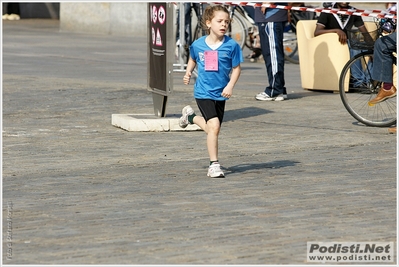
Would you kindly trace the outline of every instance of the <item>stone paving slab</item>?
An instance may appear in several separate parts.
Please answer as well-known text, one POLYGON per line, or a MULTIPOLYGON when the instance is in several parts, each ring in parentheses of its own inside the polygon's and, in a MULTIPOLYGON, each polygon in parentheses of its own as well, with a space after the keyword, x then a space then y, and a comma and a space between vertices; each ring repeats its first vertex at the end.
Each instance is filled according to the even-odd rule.
MULTIPOLYGON (((133 265, 156 264, 306 264, 306 243, 310 241, 331 242, 396 242, 397 232, 396 136, 388 134, 386 128, 367 127, 356 122, 345 110, 338 94, 303 90, 300 86, 299 65, 286 63, 286 78, 289 100, 280 102, 263 102, 254 100, 255 94, 263 90, 266 78, 264 63, 243 62, 242 74, 231 99, 227 102, 225 119, 220 136, 220 160, 226 173, 226 179, 210 179, 205 175, 208 162, 205 135, 203 131, 159 132, 129 132, 111 125, 111 114, 152 114, 152 95, 147 91, 145 38, 92 35, 61 32, 53 21, 3 21, 3 259, 3 264, 57 264, 126 264, 133 265)), ((182 85, 183 74, 177 73, 174 79, 174 92, 168 101, 167 114, 178 114, 183 106, 189 104, 197 109, 192 94, 192 86, 182 85)))

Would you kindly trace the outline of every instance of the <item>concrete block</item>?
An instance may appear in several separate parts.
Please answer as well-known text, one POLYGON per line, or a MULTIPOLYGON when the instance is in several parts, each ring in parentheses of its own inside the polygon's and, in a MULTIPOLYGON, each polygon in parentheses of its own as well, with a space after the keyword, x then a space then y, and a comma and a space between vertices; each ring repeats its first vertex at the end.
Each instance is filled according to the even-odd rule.
POLYGON ((179 131, 193 131, 202 130, 196 125, 189 125, 184 129, 179 127, 178 123, 179 115, 172 115, 165 117, 161 118, 157 117, 153 114, 112 114, 112 125, 123 129, 127 131, 146 132, 156 132, 179 131))

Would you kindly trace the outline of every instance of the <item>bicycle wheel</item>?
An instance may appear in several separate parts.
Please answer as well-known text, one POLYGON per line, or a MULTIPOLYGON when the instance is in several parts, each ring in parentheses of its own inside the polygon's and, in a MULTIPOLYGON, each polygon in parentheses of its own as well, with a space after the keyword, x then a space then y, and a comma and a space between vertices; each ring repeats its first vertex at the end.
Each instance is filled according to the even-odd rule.
POLYGON ((226 34, 233 39, 240 45, 241 49, 243 49, 244 48, 247 36, 247 26, 242 15, 236 12, 233 16, 228 32, 226 34))
POLYGON ((296 33, 295 33, 291 31, 287 32, 284 32, 283 42, 284 50, 284 55, 285 59, 292 63, 297 64, 299 64, 299 58, 297 52, 298 48, 297 41, 296 33))
MULTIPOLYGON (((366 51, 368 52, 363 52, 350 59, 344 67, 340 75, 339 88, 341 99, 348 112, 357 120, 365 125, 377 127, 388 127, 396 123, 397 116, 396 97, 388 99, 385 101, 371 106, 367 103, 372 99, 375 98, 380 88, 381 85, 372 80, 371 75, 373 64, 373 51, 366 51)), ((396 67, 394 69, 394 79, 396 79, 396 67)))

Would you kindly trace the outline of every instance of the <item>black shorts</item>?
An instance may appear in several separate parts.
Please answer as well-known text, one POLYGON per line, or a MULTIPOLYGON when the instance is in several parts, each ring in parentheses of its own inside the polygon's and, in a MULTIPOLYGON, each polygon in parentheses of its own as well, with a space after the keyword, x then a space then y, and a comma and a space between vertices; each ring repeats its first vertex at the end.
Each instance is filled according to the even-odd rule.
POLYGON ((226 101, 219 101, 207 99, 196 99, 197 105, 200 111, 206 122, 211 119, 216 117, 219 118, 220 124, 222 124, 223 119, 224 115, 225 105, 226 101))

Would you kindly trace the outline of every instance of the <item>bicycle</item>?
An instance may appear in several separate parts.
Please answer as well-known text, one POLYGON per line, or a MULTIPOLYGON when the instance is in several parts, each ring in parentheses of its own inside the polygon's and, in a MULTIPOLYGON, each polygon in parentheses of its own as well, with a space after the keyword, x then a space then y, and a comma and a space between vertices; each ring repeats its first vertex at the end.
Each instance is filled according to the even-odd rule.
MULTIPOLYGON (((391 98, 375 105, 369 105, 368 103, 371 99, 375 98, 381 88, 381 83, 372 79, 371 74, 373 67, 373 58, 374 44, 375 40, 383 35, 382 25, 381 20, 376 22, 377 30, 368 33, 368 36, 357 31, 348 31, 348 36, 349 43, 353 48, 361 50, 367 50, 358 54, 349 60, 343 68, 340 75, 339 86, 340 97, 347 111, 358 121, 368 126, 381 127, 388 127, 396 124, 397 116, 396 101, 396 97, 391 98), (360 78, 351 74, 355 72, 363 74, 360 78)), ((394 72, 394 80, 397 76, 396 69, 396 53, 392 54, 394 64, 393 68, 394 72)))

